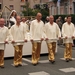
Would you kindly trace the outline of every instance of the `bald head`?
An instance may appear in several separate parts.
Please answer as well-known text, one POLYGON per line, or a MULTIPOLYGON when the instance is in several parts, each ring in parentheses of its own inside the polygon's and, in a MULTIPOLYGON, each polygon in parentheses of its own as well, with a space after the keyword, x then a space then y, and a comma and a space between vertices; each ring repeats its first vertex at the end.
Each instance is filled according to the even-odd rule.
POLYGON ((25 22, 26 20, 26 18, 24 17, 22 17, 22 22, 25 22))
POLYGON ((50 23, 52 23, 54 22, 54 17, 52 15, 49 17, 50 23))
POLYGON ((42 17, 42 14, 41 13, 37 13, 36 18, 39 22, 40 21, 42 17))
POLYGON ((16 20, 18 19, 22 19, 21 18, 20 16, 16 16, 16 20))
POLYGON ((53 19, 54 19, 54 16, 52 15, 48 18, 53 19))
POLYGON ((2 18, 0 18, 0 26, 3 27, 5 23, 5 20, 2 18))
POLYGON ((42 16, 42 14, 41 13, 37 13, 37 16, 42 16))
POLYGON ((18 25, 20 25, 21 19, 21 17, 20 16, 16 16, 16 21, 18 25))

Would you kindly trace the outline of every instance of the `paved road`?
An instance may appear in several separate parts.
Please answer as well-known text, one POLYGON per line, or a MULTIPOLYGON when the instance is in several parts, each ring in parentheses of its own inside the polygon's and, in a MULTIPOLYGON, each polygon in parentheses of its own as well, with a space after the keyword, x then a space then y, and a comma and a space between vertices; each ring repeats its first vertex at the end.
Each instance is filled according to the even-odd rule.
POLYGON ((64 46, 58 46, 58 51, 55 56, 57 58, 55 60, 57 61, 53 64, 51 64, 48 60, 48 56, 47 55, 41 56, 40 60, 38 64, 39 65, 33 66, 31 63, 31 57, 24 57, 23 60, 23 66, 16 68, 14 67, 12 63, 13 63, 13 59, 11 59, 5 60, 5 68, 3 69, 0 68, 0 75, 75 75, 75 49, 74 47, 72 52, 73 54, 73 61, 67 62, 63 59, 64 50, 64 46))

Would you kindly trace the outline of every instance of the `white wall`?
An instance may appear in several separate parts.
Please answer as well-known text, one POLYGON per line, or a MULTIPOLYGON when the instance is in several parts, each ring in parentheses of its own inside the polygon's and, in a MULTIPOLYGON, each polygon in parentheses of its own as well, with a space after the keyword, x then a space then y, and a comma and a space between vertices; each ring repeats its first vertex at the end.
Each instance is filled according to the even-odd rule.
MULTIPOLYGON (((14 55, 14 49, 12 44, 7 44, 6 47, 4 57, 13 57, 14 55)), ((24 44, 23 51, 23 55, 31 55, 32 53, 32 46, 31 42, 28 42, 24 44)), ((47 46, 45 41, 43 41, 42 44, 41 50, 41 54, 44 53, 48 53, 47 46)))

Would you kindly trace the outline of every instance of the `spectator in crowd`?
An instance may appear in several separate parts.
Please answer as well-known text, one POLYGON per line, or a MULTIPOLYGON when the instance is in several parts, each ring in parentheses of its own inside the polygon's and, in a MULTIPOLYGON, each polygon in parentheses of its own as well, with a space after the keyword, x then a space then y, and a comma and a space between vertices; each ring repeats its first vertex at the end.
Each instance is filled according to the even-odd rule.
POLYGON ((65 23, 67 21, 67 17, 65 17, 64 19, 65 23))
POLYGON ((47 16, 46 19, 45 23, 49 22, 49 16, 47 16))
POLYGON ((29 30, 28 26, 26 22, 27 21, 25 17, 22 17, 21 25, 25 25, 24 26, 27 30, 28 32, 29 30))
POLYGON ((57 20, 56 21, 56 22, 58 25, 61 31, 62 27, 63 21, 60 15, 57 20))
POLYGON ((9 27, 8 25, 9 29, 12 25, 16 24, 16 19, 15 19, 17 15, 17 12, 14 10, 12 10, 10 14, 9 21, 9 27))
MULTIPOLYGON (((62 29, 63 21, 60 15, 57 20, 56 18, 56 23, 57 23, 61 31, 62 29)), ((58 40, 57 44, 59 45, 63 44, 63 39, 59 40, 58 40)), ((62 36, 62 35, 61 34, 61 36, 62 36)))

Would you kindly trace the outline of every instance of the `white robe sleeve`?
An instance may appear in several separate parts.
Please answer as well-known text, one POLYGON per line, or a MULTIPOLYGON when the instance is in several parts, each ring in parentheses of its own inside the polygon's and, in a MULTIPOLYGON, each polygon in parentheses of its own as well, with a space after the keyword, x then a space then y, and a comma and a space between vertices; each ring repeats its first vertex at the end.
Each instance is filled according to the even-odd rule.
POLYGON ((6 40, 4 41, 9 41, 10 33, 9 35, 9 30, 7 28, 6 36, 6 40))
POLYGON ((56 32, 57 30, 57 37, 61 37, 61 34, 60 29, 57 24, 56 28, 57 28, 56 32))
POLYGON ((23 29, 24 33, 23 31, 24 35, 24 39, 28 39, 27 35, 28 37, 27 32, 27 27, 24 26, 23 29))
POLYGON ((63 24, 62 29, 62 36, 65 37, 67 36, 64 31, 65 31, 65 24, 63 24))
POLYGON ((31 21, 30 30, 30 39, 34 39, 33 38, 34 26, 33 27, 34 23, 32 22, 31 21))
POLYGON ((44 37, 47 38, 48 38, 46 34, 47 33, 46 30, 47 32, 46 25, 45 23, 44 30, 44 37))
POLYGON ((9 32, 10 36, 10 41, 13 41, 14 40, 12 34, 13 36, 14 31, 14 27, 12 26, 9 32))

